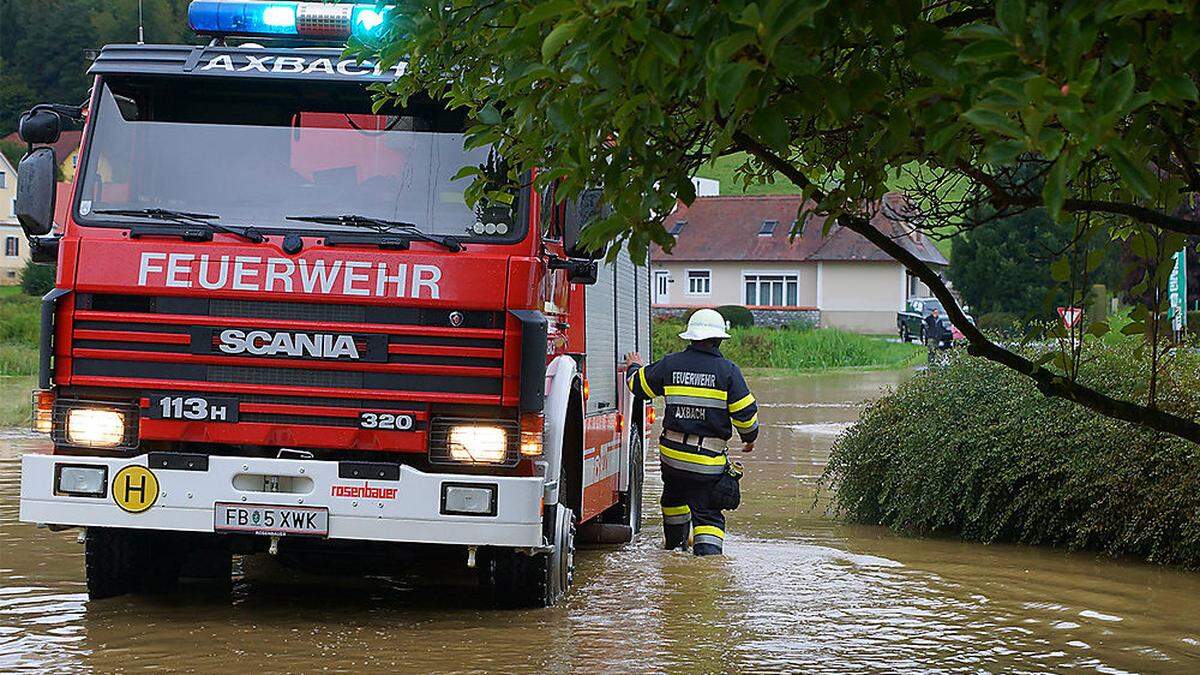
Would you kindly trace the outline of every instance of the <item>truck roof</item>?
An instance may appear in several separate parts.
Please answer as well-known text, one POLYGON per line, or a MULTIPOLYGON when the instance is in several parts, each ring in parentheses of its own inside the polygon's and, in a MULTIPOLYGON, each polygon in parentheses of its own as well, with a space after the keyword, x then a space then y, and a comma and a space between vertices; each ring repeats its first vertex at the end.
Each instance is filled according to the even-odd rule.
POLYGON ((345 58, 341 49, 316 47, 240 46, 213 45, 209 46, 113 44, 103 48, 87 72, 92 75, 141 75, 270 79, 337 82, 389 82, 402 73, 407 65, 404 61, 389 69, 383 70, 370 61, 361 63, 352 58, 345 58))

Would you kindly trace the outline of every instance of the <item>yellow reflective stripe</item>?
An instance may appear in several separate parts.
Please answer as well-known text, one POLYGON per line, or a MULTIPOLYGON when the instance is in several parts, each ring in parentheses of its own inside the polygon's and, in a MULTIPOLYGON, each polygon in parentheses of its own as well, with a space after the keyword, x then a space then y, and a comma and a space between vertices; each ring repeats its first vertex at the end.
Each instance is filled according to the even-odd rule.
POLYGON ((630 373, 626 378, 627 386, 630 392, 635 393, 634 382, 636 375, 635 373, 630 373))
POLYGON ((649 386, 645 376, 645 367, 639 368, 638 373, 639 381, 642 388, 647 397, 654 398, 657 396, 649 386))
POLYGON ((725 455, 711 456, 694 453, 685 452, 673 449, 660 444, 659 448, 661 453, 666 457, 680 461, 712 466, 722 466, 726 463, 727 459, 725 455))
POLYGON ((744 421, 740 421, 736 419, 731 419, 733 426, 739 429, 749 429, 758 423, 758 416, 756 413, 750 420, 744 421))
POLYGON ((697 536, 702 535, 712 535, 723 539, 725 535, 724 531, 718 527, 709 525, 698 525, 693 528, 693 535, 697 536))
POLYGON ((727 410, 731 413, 736 413, 746 408, 756 402, 752 394, 747 394, 745 397, 729 405, 727 410))
POLYGON ((663 389, 666 396, 688 396, 721 400, 726 400, 728 395, 726 391, 699 387, 683 386, 667 386, 663 389))
POLYGON ((662 509, 663 515, 668 516, 673 516, 690 514, 690 507, 686 505, 681 506, 663 506, 662 509))

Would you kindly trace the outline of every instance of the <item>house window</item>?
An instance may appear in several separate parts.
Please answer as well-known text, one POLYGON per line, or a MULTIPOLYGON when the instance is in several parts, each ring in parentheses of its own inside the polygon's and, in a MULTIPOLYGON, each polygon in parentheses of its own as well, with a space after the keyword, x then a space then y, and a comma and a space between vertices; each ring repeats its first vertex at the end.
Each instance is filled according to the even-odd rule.
POLYGON ((682 231, 687 224, 687 220, 682 220, 680 221, 676 221, 672 227, 669 232, 672 236, 678 236, 682 231))
POLYGON ((711 270, 687 270, 688 292, 689 295, 711 295, 711 270))
POLYGON ((773 275, 755 274, 749 274, 744 276, 745 292, 745 305, 750 306, 798 306, 798 276, 794 274, 773 275))
POLYGON ((765 220, 762 224, 758 233, 758 236, 768 237, 773 236, 775 230, 779 222, 775 220, 765 220))
POLYGON ((19 257, 20 253, 19 242, 19 238, 15 236, 7 236, 5 239, 5 255, 8 257, 19 257))
POLYGON ((6 188, 7 186, 6 172, 0 170, 0 189, 6 188))

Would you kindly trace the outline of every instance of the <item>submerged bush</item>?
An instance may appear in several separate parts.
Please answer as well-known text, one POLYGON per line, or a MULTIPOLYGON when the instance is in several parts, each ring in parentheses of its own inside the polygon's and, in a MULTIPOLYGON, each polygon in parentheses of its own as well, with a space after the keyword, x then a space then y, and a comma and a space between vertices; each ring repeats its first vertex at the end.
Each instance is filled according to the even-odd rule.
MULTIPOLYGON (((1189 442, 1100 416, 1076 404, 1044 397, 1019 374, 981 359, 958 356, 947 366, 917 375, 889 395, 867 406, 860 420, 836 442, 822 483, 833 492, 835 510, 848 520, 885 525, 904 532, 953 534, 975 541, 1044 544, 1141 556, 1155 562, 1200 568, 1200 447, 1189 442)), ((1135 340, 1120 345, 1090 345, 1081 379, 1123 398, 1145 398, 1146 367, 1135 340)), ((1194 419, 1200 409, 1200 356, 1188 348, 1170 356, 1158 400, 1161 407, 1194 419)))

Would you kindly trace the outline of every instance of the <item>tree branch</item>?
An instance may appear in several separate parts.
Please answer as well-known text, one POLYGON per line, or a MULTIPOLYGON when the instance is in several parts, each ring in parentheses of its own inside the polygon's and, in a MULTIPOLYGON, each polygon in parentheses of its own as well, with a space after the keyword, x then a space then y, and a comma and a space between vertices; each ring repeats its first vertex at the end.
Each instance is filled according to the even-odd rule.
MULTIPOLYGON (((1071 198, 1064 201, 1063 210, 1074 213, 1079 212, 1103 213, 1125 216, 1137 221, 1163 229, 1189 235, 1200 236, 1200 221, 1174 216, 1135 204, 1100 200, 1071 198)), ((960 160, 957 165, 960 170, 986 187, 993 197, 993 201, 1003 206, 1008 205, 1030 207, 1043 206, 1040 196, 1028 194, 1014 194, 1006 189, 993 177, 980 169, 960 160)))
MULTIPOLYGON (((1114 398, 1051 371, 993 342, 968 320, 946 285, 935 271, 898 242, 876 228, 863 216, 844 214, 838 217, 838 224, 862 236, 905 267, 925 284, 942 304, 952 324, 961 331, 969 343, 968 352, 1012 369, 1030 378, 1041 393, 1080 404, 1104 416, 1155 429, 1200 444, 1200 423, 1157 409, 1114 398)), ((748 135, 738 131, 734 139, 747 150, 802 188, 815 188, 799 170, 748 135)), ((816 196, 821 197, 821 191, 817 189, 816 196)))

